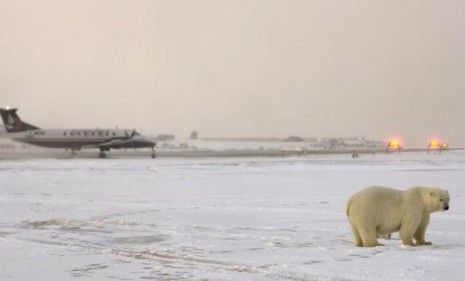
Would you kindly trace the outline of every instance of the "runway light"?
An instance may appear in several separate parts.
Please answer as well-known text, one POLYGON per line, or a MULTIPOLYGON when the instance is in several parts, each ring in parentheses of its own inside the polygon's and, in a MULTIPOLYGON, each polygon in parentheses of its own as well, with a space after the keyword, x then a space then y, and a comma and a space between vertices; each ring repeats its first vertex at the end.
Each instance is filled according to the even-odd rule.
POLYGON ((430 140, 429 140, 428 144, 428 148, 431 149, 440 149, 442 144, 440 140, 436 139, 432 139, 430 140))
POLYGON ((427 147, 428 151, 435 150, 440 150, 438 151, 447 150, 449 149, 449 147, 448 143, 446 143, 436 138, 432 139, 430 139, 427 144, 427 147))
POLYGON ((401 143, 399 139, 390 139, 387 143, 387 150, 390 151, 400 151, 402 148, 401 143))

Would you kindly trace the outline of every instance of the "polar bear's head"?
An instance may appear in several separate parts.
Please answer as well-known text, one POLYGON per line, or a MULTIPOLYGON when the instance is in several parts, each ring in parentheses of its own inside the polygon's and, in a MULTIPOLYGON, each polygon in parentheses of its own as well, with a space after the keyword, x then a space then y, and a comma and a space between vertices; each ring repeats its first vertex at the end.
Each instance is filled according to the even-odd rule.
POLYGON ((429 207, 430 211, 434 212, 435 211, 445 211, 449 209, 449 205, 450 197, 448 192, 449 191, 438 188, 431 188, 428 195, 429 197, 429 207))

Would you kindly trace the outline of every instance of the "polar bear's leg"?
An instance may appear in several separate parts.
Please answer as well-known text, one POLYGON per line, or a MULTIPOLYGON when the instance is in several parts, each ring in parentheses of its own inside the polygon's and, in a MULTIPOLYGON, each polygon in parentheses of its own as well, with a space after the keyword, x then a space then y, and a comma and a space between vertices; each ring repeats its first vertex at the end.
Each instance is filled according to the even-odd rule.
POLYGON ((382 246, 382 244, 378 243, 377 239, 377 235, 376 228, 373 228, 365 227, 361 229, 360 229, 359 233, 362 239, 364 248, 365 247, 369 247, 382 246))
POLYGON ((432 245, 432 243, 430 242, 425 241, 425 235, 426 229, 429 223, 430 215, 428 214, 424 216, 423 217, 419 227, 418 228, 414 234, 414 237, 416 241, 416 245, 432 245))
POLYGON ((399 235, 403 245, 410 246, 414 246, 413 240, 413 235, 414 229, 413 231, 412 227, 402 226, 399 232, 399 235))
POLYGON ((356 227, 351 224, 352 234, 353 232, 354 244, 358 247, 362 247, 363 245, 363 243, 359 233, 356 227))
POLYGON ((404 217, 404 221, 401 226, 399 231, 399 235, 403 245, 410 246, 416 246, 413 242, 413 238, 414 234, 417 230, 421 222, 417 219, 412 217, 413 216, 409 216, 405 218, 404 217))

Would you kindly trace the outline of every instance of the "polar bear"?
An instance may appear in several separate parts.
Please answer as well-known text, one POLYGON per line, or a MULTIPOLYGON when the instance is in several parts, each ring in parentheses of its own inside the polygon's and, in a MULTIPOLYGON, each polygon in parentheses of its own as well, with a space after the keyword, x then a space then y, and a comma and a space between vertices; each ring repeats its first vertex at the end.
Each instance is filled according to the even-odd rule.
POLYGON ((415 187, 402 191, 390 188, 377 186, 373 186, 362 190, 352 195, 349 199, 346 206, 346 213, 352 229, 355 245, 364 247, 381 246, 376 237, 398 231, 403 244, 411 246, 420 245, 431 245, 431 242, 425 241, 425 234, 430 218, 430 213, 437 211, 444 211, 449 209, 449 203, 450 199, 448 191, 439 188, 427 187, 415 187), (416 244, 413 243, 413 237, 416 241, 416 244))

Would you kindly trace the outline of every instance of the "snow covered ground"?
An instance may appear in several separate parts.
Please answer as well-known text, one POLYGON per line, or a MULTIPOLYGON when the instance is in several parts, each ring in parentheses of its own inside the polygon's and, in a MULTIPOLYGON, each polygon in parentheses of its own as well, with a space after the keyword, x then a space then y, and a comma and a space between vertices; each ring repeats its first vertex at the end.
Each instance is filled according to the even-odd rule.
POLYGON ((326 155, 289 158, 208 159, 124 159, 10 160, 0 161, 0 280, 311 280, 465 280, 465 152, 451 152, 440 154, 410 153, 366 155, 354 160, 345 155, 326 155), (403 189, 415 185, 441 186, 448 189, 451 195, 451 209, 447 212, 433 214, 426 237, 434 246, 416 247, 402 247, 396 234, 392 240, 381 241, 387 246, 372 248, 353 247, 350 230, 344 212, 345 201, 354 192, 368 185, 384 185, 403 189))

